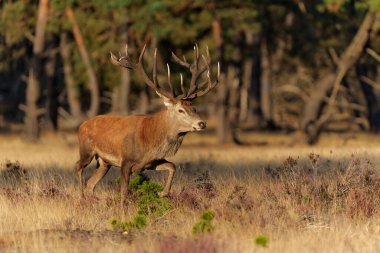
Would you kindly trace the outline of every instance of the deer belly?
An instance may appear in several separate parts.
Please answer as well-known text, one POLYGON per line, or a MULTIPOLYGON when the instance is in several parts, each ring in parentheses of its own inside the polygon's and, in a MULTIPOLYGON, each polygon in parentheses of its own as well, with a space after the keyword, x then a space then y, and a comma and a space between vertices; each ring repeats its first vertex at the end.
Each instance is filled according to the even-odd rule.
POLYGON ((106 162, 114 166, 116 166, 120 167, 121 165, 121 158, 116 155, 110 154, 106 152, 103 152, 99 150, 96 150, 97 155, 101 158, 106 162))

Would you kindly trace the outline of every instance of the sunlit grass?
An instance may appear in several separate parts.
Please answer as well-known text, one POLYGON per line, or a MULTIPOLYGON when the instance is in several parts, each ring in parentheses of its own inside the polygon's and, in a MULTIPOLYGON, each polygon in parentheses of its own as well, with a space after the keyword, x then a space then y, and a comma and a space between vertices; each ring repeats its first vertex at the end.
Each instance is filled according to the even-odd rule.
MULTIPOLYGON (((118 168, 113 168, 96 190, 96 197, 80 198, 73 166, 78 156, 75 135, 46 135, 38 144, 27 144, 16 136, 0 136, 0 249, 4 248, 6 252, 123 252, 127 251, 148 252, 378 252, 380 248, 380 174, 378 170, 380 150, 378 136, 352 136, 347 141, 334 135, 323 136, 320 146, 310 147, 293 142, 296 136, 256 134, 247 135, 245 139, 250 140, 256 145, 239 147, 214 145, 214 137, 207 134, 203 136, 189 135, 179 153, 172 159, 179 166, 169 200, 170 208, 146 220, 146 224, 139 229, 125 228, 126 233, 118 229, 114 230, 111 224, 112 219, 119 221, 130 221, 140 208, 133 198, 124 210, 119 209, 119 189, 115 180, 119 173, 118 168), (211 228, 204 233, 192 234, 204 212, 213 213, 211 228), (212 146, 199 145, 203 141, 212 146)), ((148 177, 162 184, 166 173, 148 171, 148 177)), ((94 163, 85 173, 87 178, 94 168, 94 163)))

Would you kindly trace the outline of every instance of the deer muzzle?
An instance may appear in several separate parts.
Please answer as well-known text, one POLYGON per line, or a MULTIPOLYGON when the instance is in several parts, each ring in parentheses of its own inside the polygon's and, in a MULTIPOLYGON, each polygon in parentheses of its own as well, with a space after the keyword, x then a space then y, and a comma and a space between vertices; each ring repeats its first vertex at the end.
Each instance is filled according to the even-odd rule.
POLYGON ((202 121, 199 121, 193 125, 193 129, 197 131, 200 131, 205 129, 206 127, 206 122, 202 121))

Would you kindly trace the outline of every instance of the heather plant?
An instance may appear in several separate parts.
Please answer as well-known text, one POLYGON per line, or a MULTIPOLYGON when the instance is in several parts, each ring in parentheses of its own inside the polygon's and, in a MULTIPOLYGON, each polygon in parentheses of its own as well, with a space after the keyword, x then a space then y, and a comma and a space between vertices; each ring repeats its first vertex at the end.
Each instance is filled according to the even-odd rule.
POLYGON ((7 183, 13 186, 19 185, 22 181, 23 182, 27 181, 27 170, 23 167, 19 161, 13 162, 12 162, 8 160, 1 164, 0 171, 0 178, 4 179, 4 183, 7 183))

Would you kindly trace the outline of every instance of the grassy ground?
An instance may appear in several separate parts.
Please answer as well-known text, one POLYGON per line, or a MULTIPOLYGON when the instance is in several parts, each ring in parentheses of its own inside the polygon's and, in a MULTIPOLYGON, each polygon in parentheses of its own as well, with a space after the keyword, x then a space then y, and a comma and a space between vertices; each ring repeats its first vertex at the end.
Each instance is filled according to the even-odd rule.
MULTIPOLYGON (((0 136, 0 252, 204 252, 380 252, 380 137, 371 135, 324 135, 319 145, 314 147, 298 144, 296 135, 256 134, 244 134, 243 139, 254 144, 238 147, 217 145, 214 137, 208 134, 187 136, 184 144, 173 160, 179 167, 169 199, 170 208, 160 215, 148 218, 146 227, 139 229, 129 229, 124 233, 119 229, 113 229, 110 223, 112 219, 123 221, 131 220, 139 209, 134 198, 123 211, 119 205, 118 186, 114 180, 119 174, 118 168, 113 168, 96 190, 96 197, 80 198, 73 168, 78 156, 76 137, 70 134, 46 135, 39 144, 25 144, 19 136, 0 136), (213 231, 194 236, 192 230, 204 211, 211 211, 216 215, 212 221, 213 231)), ((163 182, 165 172, 146 172, 153 181, 163 182)), ((86 172, 87 178, 94 168, 93 163, 86 172)))

